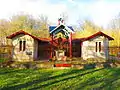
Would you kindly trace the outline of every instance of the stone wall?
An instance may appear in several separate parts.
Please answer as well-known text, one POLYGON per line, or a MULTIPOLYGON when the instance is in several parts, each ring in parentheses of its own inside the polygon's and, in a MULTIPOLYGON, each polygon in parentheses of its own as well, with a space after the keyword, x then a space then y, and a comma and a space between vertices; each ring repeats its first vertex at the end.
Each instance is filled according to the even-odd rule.
POLYGON ((85 40, 82 44, 82 55, 83 59, 92 58, 102 58, 107 59, 109 55, 108 54, 108 48, 109 44, 108 41, 109 43, 108 39, 102 36, 97 36, 99 37, 96 37, 90 40, 86 41, 85 40), (97 45, 97 49, 98 49, 96 53, 96 42, 98 42, 98 44, 99 44, 100 41, 101 43, 101 50, 99 53, 99 46, 100 45, 97 45))
POLYGON ((14 47, 12 51, 14 52, 12 52, 13 60, 16 61, 23 61, 21 62, 28 61, 33 61, 34 53, 34 39, 28 35, 21 34, 17 36, 12 39, 12 43, 14 47), (25 51, 20 51, 19 47, 20 43, 20 41, 26 41, 26 47, 25 51), (27 52, 31 53, 29 54, 29 56, 27 52))

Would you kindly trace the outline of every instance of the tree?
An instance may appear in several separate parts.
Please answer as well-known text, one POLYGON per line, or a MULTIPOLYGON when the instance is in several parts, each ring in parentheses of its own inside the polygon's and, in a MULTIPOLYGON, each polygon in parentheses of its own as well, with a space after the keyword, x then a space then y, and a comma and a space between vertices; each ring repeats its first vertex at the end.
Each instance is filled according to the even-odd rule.
POLYGON ((81 38, 82 37, 87 37, 99 31, 104 30, 100 27, 99 27, 92 22, 93 21, 85 20, 83 24, 80 24, 80 28, 79 26, 78 30, 76 30, 76 34, 73 36, 77 38, 77 37, 81 38))
POLYGON ((32 16, 31 15, 17 14, 19 15, 12 16, 9 21, 7 20, 5 20, 1 19, 0 22, 0 46, 3 42, 7 42, 8 38, 6 41, 6 36, 10 35, 11 34, 20 30, 23 30, 31 34, 36 36, 46 38, 44 37, 49 37, 48 24, 48 20, 47 16, 41 15, 37 18, 36 19, 32 16))
POLYGON ((120 29, 120 13, 113 19, 112 19, 108 25, 109 30, 110 29, 115 29, 113 30, 118 29, 120 29))
POLYGON ((114 40, 110 42, 110 46, 115 46, 120 47, 120 12, 115 18, 111 20, 109 24, 107 30, 108 28, 108 31, 110 34, 114 39, 114 40))
POLYGON ((10 24, 11 22, 11 33, 21 30, 23 30, 36 36, 41 37, 45 37, 47 35, 48 37, 48 34, 45 33, 48 33, 48 20, 47 16, 41 15, 37 18, 35 19, 33 16, 29 15, 14 15, 16 16, 12 16, 11 20, 10 24))
POLYGON ((0 45, 4 45, 8 44, 8 40, 6 40, 6 36, 9 34, 9 30, 11 26, 10 27, 10 22, 6 20, 2 19, 0 21, 0 45))
POLYGON ((12 33, 19 30, 24 30, 30 33, 33 28, 35 24, 35 21, 32 16, 28 15, 14 15, 16 16, 12 16, 11 20, 10 24, 11 22, 11 29, 13 30, 12 33))

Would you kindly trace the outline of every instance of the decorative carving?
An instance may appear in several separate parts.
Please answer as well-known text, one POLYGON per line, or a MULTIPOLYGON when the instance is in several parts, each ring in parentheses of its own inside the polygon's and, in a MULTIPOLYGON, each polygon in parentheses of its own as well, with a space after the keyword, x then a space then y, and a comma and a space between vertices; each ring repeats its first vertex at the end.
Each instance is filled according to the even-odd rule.
POLYGON ((58 49, 63 49, 62 42, 63 41, 61 37, 61 35, 58 39, 58 49))

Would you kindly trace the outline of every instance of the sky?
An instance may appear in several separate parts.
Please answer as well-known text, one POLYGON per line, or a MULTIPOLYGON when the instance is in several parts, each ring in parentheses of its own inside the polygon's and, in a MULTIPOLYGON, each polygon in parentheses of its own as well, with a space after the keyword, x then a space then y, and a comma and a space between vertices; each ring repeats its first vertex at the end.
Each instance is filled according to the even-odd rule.
POLYGON ((73 25, 77 25, 80 21, 85 21, 83 20, 88 19, 92 21, 97 25, 101 26, 106 27, 110 21, 118 15, 120 11, 120 0, 0 0, 0 19, 9 19, 12 15, 23 14, 21 13, 33 15, 35 17, 39 17, 37 16, 43 15, 47 16, 49 21, 55 24, 57 24, 57 21, 60 16, 64 13, 68 18, 67 19, 67 24, 73 25))

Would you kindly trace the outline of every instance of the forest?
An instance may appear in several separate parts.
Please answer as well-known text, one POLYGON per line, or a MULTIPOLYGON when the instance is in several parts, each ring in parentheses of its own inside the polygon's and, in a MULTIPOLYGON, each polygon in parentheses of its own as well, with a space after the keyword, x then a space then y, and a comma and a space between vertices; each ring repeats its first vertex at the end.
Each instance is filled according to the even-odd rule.
MULTIPOLYGON (((49 37, 49 26, 53 24, 52 23, 51 21, 48 21, 48 17, 44 15, 40 15, 39 17, 35 18, 31 15, 17 14, 19 15, 15 15, 10 18, 8 19, 10 20, 2 19, 0 21, 0 46, 5 45, 9 45, 11 44, 9 40, 5 38, 9 35, 20 30, 23 30, 29 33, 38 37, 47 38, 49 37)), ((98 26, 90 20, 87 20, 87 19, 83 21, 78 23, 79 26, 75 26, 75 24, 73 27, 75 31, 75 35, 74 33, 73 38, 80 38, 89 36, 99 31, 105 32, 104 33, 109 35, 115 39, 112 41, 110 41, 110 47, 119 47, 120 45, 120 20, 119 15, 113 19, 109 24, 107 28, 105 28, 98 26)), ((57 22, 56 20, 56 24, 57 26, 57 22)))

